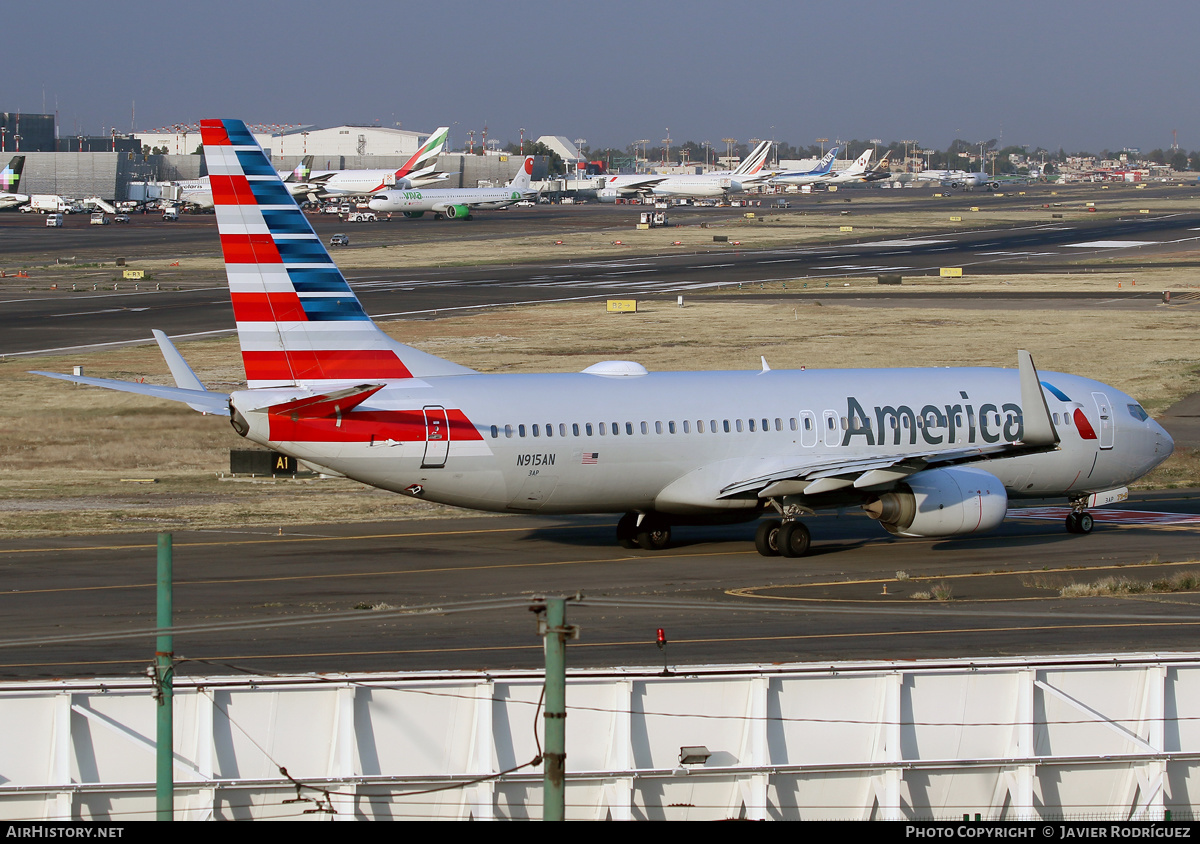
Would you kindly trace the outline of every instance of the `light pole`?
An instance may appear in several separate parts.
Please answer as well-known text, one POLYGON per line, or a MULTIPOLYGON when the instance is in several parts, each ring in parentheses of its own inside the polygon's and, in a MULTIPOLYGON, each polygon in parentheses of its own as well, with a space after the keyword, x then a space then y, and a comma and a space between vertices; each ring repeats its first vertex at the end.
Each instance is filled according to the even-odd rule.
POLYGON ((830 140, 826 137, 821 137, 815 139, 821 146, 821 150, 820 157, 823 158, 824 156, 824 144, 830 140))
POLYGON ((727 149, 726 162, 729 163, 732 156, 732 148, 737 142, 736 138, 722 138, 722 140, 727 144, 727 149))

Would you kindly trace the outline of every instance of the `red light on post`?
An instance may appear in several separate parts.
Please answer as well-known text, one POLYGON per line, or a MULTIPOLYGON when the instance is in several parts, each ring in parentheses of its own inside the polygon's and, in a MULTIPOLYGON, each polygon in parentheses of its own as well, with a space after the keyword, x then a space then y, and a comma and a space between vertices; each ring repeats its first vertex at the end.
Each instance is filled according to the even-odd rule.
POLYGON ((663 628, 658 628, 656 634, 656 642, 657 646, 661 649, 665 647, 666 641, 665 632, 663 628))

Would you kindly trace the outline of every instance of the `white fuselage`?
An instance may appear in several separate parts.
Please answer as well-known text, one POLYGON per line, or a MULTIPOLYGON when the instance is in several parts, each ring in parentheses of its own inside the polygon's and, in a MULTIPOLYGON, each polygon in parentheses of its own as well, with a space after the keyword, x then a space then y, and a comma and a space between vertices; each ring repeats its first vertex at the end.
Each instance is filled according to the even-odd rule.
POLYGON ((525 197, 522 192, 512 187, 463 189, 418 189, 381 191, 373 196, 368 204, 371 210, 378 212, 405 213, 411 214, 429 212, 442 213, 452 206, 467 206, 471 208, 500 208, 520 201, 525 197))
MULTIPOLYGON (((359 407, 334 419, 296 421, 244 411, 306 395, 301 386, 233 394, 231 405, 247 418, 252 440, 371 485, 454 505, 481 510, 579 513, 648 510, 678 514, 701 514, 760 507, 755 496, 721 498, 725 486, 794 467, 819 472, 820 465, 1018 441, 1023 430, 1017 369, 946 369, 656 373, 620 377, 588 374, 466 375, 391 382, 359 407)), ((1000 479, 1011 497, 1073 496, 1116 488, 1144 474, 1171 454, 1172 440, 1130 397, 1098 381, 1056 373, 1043 373, 1047 402, 1062 441, 1058 450, 971 463, 1000 479), (1077 411, 1087 420, 1097 437, 1086 440, 1077 411)))

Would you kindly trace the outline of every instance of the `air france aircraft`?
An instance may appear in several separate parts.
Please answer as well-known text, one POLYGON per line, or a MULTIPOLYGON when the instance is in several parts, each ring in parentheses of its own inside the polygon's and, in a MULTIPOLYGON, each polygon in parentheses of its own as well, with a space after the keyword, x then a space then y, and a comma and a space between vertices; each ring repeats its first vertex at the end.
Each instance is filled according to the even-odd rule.
POLYGON ((1072 503, 1067 530, 1086 534, 1094 526, 1087 507, 1120 497, 1119 489, 1161 463, 1172 452, 1172 440, 1129 395, 1087 377, 1036 370, 1028 352, 1017 352, 1018 368, 933 368, 787 371, 770 369, 652 373, 633 361, 604 361, 575 374, 484 374, 394 341, 370 319, 242 121, 204 120, 202 135, 248 388, 228 394, 206 390, 162 332, 154 332, 177 383, 174 387, 47 373, 50 377, 185 402, 198 411, 228 415, 237 434, 311 464, 401 495, 478 510, 543 514, 621 513, 616 536, 623 545, 654 549, 667 546, 673 525, 760 520, 755 545, 762 555, 802 556, 810 547, 803 516, 820 509, 859 506, 894 536, 945 537, 988 531, 1002 523, 1010 497, 1064 497, 1072 503))
POLYGON ((596 193, 600 202, 614 202, 619 198, 629 199, 648 194, 659 196, 700 197, 719 197, 741 192, 768 179, 771 174, 764 166, 772 144, 771 140, 764 140, 733 170, 716 171, 700 174, 665 175, 651 174, 621 175, 606 177, 604 188, 596 193))
POLYGON ((383 190, 377 193, 369 201, 370 209, 377 212, 401 212, 408 218, 419 218, 427 212, 433 212, 436 219, 446 218, 469 220, 473 209, 493 209, 502 208, 523 200, 533 198, 538 193, 530 188, 534 156, 526 156, 517 173, 505 188, 383 190))

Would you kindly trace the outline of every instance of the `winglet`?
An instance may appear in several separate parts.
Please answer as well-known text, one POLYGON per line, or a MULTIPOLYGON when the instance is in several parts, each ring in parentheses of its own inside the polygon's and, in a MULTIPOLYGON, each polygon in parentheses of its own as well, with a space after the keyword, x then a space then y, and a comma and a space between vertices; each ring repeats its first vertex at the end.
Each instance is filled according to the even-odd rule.
POLYGON ((1060 441, 1041 387, 1038 374, 1030 353, 1025 350, 1018 350, 1018 356, 1023 428, 1022 442, 1027 445, 1042 446, 1057 445, 1060 441))
POLYGON ((206 391, 205 387, 165 333, 160 330, 152 329, 152 333, 178 387, 184 389, 206 391))

